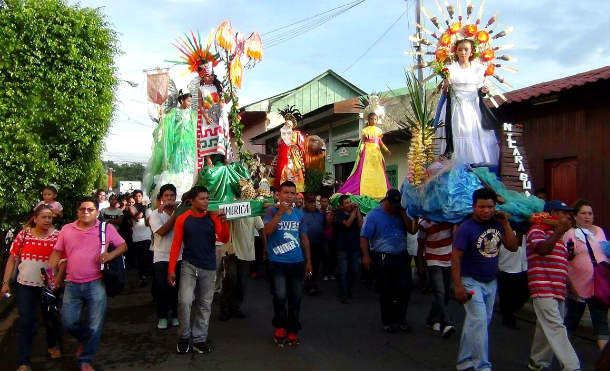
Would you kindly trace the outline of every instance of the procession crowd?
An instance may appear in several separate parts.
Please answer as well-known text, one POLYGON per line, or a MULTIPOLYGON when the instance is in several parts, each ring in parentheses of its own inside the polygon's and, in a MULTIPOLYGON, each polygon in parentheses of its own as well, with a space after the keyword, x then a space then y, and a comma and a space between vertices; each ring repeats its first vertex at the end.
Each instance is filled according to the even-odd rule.
POLYGON ((102 335, 108 293, 101 276, 103 264, 125 257, 126 265, 137 270, 141 287, 150 284, 160 330, 177 327, 177 353, 208 353, 214 350, 208 335, 213 300, 220 301, 220 321, 246 317, 241 305, 247 293, 247 276, 256 277, 263 271, 271 286, 273 339, 279 346, 297 346, 300 342, 300 306, 303 295, 317 295, 321 280, 337 280, 337 300, 349 306, 355 281, 360 279, 379 293, 381 329, 389 333, 411 331, 408 320, 408 306, 415 273, 432 298, 425 323, 436 335, 448 338, 456 332, 455 315, 449 308, 450 293, 465 309, 456 365, 457 370, 492 370, 488 352, 488 334, 497 292, 503 325, 518 330, 514 314, 531 298, 537 321, 527 367, 531 370, 549 369, 555 356, 563 370, 580 370, 580 361, 569 339, 588 307, 600 352, 608 347, 608 308, 597 295, 594 277, 595 265, 608 261, 608 239, 603 229, 593 224, 593 205, 582 200, 571 206, 556 200, 546 201, 545 210, 554 222, 537 221, 527 227, 511 225, 510 215, 496 209, 497 195, 485 187, 472 193, 472 215, 459 225, 409 217, 402 205, 400 191, 391 188, 378 206, 364 216, 349 196, 342 195, 332 207, 327 196, 297 193, 295 184, 288 180, 273 190, 275 204, 266 210, 266 215, 228 220, 223 210, 208 211, 209 195, 207 188, 196 185, 177 202, 176 188, 171 183, 161 186, 154 209, 145 205, 142 191, 107 197, 103 189, 77 203, 77 219, 57 230, 53 221, 64 213, 54 186, 46 187, 26 226, 14 238, 0 291, 4 297, 14 292, 19 313, 18 330, 19 370, 29 370, 32 341, 36 331, 38 311, 41 307, 50 358, 60 358, 62 331, 66 331, 80 341, 77 357, 80 370, 90 370, 102 335))

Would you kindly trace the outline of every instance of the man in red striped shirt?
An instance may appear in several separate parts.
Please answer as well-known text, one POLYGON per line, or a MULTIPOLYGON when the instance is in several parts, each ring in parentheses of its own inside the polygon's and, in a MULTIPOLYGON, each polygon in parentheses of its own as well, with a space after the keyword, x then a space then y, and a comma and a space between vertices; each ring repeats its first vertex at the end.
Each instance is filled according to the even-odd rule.
POLYGON ((563 234, 572 227, 571 214, 572 209, 564 202, 553 200, 545 204, 544 210, 560 221, 554 227, 543 223, 532 226, 527 235, 528 283, 537 319, 535 333, 530 353, 528 368, 535 371, 551 367, 554 353, 562 365, 562 370, 580 370, 580 362, 569 340, 566 328, 564 324, 565 300, 567 292, 568 252, 562 238, 563 234))
POLYGON ((432 304, 425 323, 434 330, 440 332, 443 337, 448 338, 455 332, 455 327, 452 322, 448 312, 449 294, 451 287, 451 257, 454 225, 450 223, 440 223, 426 219, 422 219, 419 223, 418 230, 418 253, 417 266, 420 277, 424 277, 424 266, 423 261, 425 259, 430 281, 434 292, 432 304))

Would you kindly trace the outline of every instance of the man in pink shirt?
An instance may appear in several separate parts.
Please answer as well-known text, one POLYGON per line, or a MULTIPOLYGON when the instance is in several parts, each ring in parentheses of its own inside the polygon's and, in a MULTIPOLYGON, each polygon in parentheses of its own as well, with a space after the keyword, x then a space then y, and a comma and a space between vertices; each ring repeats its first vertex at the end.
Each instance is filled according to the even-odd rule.
MULTIPOLYGON (((77 352, 80 371, 93 371, 91 364, 100 340, 106 308, 106 293, 102 278, 101 265, 123 254, 127 249, 125 242, 112 225, 107 225, 106 230, 107 247, 111 244, 117 247, 111 252, 101 252, 100 222, 97 218, 99 213, 97 200, 90 198, 85 198, 78 203, 77 210, 78 219, 62 228, 49 260, 49 266, 56 271, 61 255, 65 253, 67 260, 65 290, 63 301, 62 318, 65 327, 81 344, 77 352), (83 306, 87 308, 84 323, 80 319, 83 306)), ((60 281, 55 285, 61 285, 60 281)))

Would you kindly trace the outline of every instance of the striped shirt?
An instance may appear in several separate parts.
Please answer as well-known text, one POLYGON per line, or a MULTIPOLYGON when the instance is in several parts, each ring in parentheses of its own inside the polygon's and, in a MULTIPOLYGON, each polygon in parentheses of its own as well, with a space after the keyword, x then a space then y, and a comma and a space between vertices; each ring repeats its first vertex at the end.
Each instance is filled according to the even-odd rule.
POLYGON ((531 297, 536 298, 550 297, 560 300, 565 300, 567 291, 568 253, 564 242, 560 239, 556 242, 555 246, 549 254, 543 256, 536 253, 535 248, 552 236, 554 232, 553 227, 540 224, 534 226, 528 231, 527 238, 528 280, 528 284, 531 297))
POLYGON ((425 248, 425 258, 428 265, 447 267, 451 267, 451 257, 453 238, 453 224, 447 223, 440 223, 426 219, 422 219, 419 224, 418 240, 423 240, 425 248))

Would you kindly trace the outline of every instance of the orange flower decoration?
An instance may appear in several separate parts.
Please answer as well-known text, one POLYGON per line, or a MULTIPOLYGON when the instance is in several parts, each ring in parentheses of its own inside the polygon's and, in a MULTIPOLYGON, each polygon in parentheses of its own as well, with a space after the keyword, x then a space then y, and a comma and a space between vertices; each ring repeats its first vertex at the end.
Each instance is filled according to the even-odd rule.
POLYGON ((494 60, 495 55, 494 51, 491 49, 485 49, 481 54, 481 59, 486 62, 491 61, 493 58, 494 60))
POLYGON ((450 26, 449 31, 451 34, 455 34, 459 32, 461 30, 462 26, 461 22, 455 22, 450 26))
POLYGON ((443 46, 448 46, 451 42, 451 34, 450 34, 447 32, 446 32, 442 34, 440 38, 440 45, 443 46))
POLYGON ((494 74, 495 72, 495 65, 493 64, 489 64, 484 74, 486 76, 490 76, 494 74))
POLYGON ((478 32, 476 36, 478 41, 481 43, 486 43, 488 42, 490 37, 488 32, 484 30, 482 30, 478 32))
POLYGON ((230 78, 232 85, 236 87, 237 88, 241 88, 243 73, 243 67, 239 56, 235 56, 233 60, 231 61, 230 66, 230 78))
POLYGON ((464 27, 464 32, 466 36, 470 37, 474 36, 477 32, 477 26, 473 24, 469 24, 464 27))
POLYGON ((448 50, 444 48, 438 48, 435 53, 436 60, 441 63, 442 63, 448 58, 449 54, 448 50))
POLYGON ((244 47, 244 51, 246 55, 250 58, 258 61, 262 60, 263 56, 263 45, 260 36, 257 32, 253 32, 245 41, 244 47))
POLYGON ((236 42, 234 32, 233 33, 231 22, 227 20, 219 24, 221 25, 217 28, 216 35, 216 41, 218 45, 227 51, 231 53, 235 50, 236 46, 236 42))

